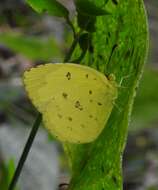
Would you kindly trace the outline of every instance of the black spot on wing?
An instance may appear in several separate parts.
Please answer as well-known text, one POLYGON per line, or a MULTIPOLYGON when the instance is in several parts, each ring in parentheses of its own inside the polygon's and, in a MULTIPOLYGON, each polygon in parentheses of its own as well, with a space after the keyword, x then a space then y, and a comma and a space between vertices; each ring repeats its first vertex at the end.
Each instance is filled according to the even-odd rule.
POLYGON ((75 104, 75 108, 79 109, 81 112, 83 109, 83 108, 78 100, 77 102, 76 100, 75 104))
POLYGON ((89 94, 91 95, 92 94, 92 90, 89 90, 89 94))
POLYGON ((68 117, 68 120, 71 121, 72 121, 72 117, 68 117))
POLYGON ((69 71, 66 75, 67 79, 70 80, 71 78, 71 73, 69 71))
POLYGON ((68 94, 64 92, 63 92, 62 95, 66 100, 68 96, 68 94))
POLYGON ((61 114, 57 114, 57 116, 61 119, 63 116, 61 114))
POLYGON ((88 74, 85 75, 87 79, 89 76, 88 74))
POLYGON ((96 103, 100 106, 103 104, 100 102, 96 103))
POLYGON ((60 110, 60 107, 57 105, 54 106, 59 110, 60 110))

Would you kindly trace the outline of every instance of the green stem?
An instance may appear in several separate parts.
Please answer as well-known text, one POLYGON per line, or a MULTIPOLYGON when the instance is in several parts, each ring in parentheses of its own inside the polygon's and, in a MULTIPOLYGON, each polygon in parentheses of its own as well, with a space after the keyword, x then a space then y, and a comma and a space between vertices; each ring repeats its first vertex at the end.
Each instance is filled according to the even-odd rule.
POLYGON ((66 56, 64 60, 65 63, 69 61, 76 46, 78 42, 78 36, 76 36, 76 37, 72 43, 71 47, 70 47, 69 51, 66 56))
POLYGON ((81 30, 76 34, 71 46, 70 47, 69 51, 66 56, 64 60, 64 63, 68 62, 70 60, 73 53, 78 43, 80 35, 82 34, 83 30, 81 30))
POLYGON ((20 159, 17 167, 11 182, 9 186, 8 190, 13 190, 16 185, 18 179, 22 170, 22 169, 27 157, 32 145, 37 132, 39 128, 40 124, 42 120, 42 115, 39 113, 35 121, 30 134, 24 149, 20 159))
POLYGON ((80 63, 81 61, 81 59, 82 61, 85 56, 87 51, 82 51, 81 55, 76 59, 71 61, 73 63, 80 63))
POLYGON ((73 32, 74 38, 75 40, 76 36, 76 32, 74 26, 70 20, 68 16, 67 19, 66 19, 68 24, 71 28, 73 32))
MULTIPOLYGON (((35 137, 39 128, 40 124, 42 121, 42 115, 39 113, 32 128, 31 132, 25 146, 17 167, 11 182, 9 186, 8 190, 14 190, 15 187, 22 170, 25 162, 26 160, 33 143, 35 137)), ((64 62, 65 62, 69 61, 78 42, 78 37, 77 35, 73 42, 64 60, 64 62)))

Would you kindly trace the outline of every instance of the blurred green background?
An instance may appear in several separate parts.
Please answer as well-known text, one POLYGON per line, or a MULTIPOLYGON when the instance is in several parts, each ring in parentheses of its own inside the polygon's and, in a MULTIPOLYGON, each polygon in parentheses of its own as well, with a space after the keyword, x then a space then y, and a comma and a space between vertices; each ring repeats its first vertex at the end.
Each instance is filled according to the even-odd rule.
MULTIPOLYGON (((0 2, 0 190, 6 190, 15 168, 29 132, 29 128, 33 122, 36 115, 36 112, 27 97, 22 86, 21 77, 24 70, 39 64, 49 62, 61 62, 70 45, 72 37, 72 33, 69 27, 65 24, 64 20, 46 15, 40 15, 36 13, 26 4, 24 0, 6 0, 0 2)), ((158 190, 158 98, 158 8, 158 4, 157 0, 145 1, 148 15, 150 34, 150 47, 149 56, 135 101, 129 129, 129 134, 128 141, 124 157, 124 190, 158 190)), ((53 190, 57 189, 57 184, 61 182, 67 182, 69 175, 67 168, 67 161, 59 144, 42 128, 38 134, 18 184, 18 190, 53 190)), ((74 11, 73 0, 61 0, 66 5, 73 15, 74 11)))

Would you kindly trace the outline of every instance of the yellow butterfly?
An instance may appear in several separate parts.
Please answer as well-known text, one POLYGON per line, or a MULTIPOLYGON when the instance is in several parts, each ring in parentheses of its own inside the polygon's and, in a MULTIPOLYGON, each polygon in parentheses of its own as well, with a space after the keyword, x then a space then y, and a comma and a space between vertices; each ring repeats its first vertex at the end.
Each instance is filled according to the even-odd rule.
POLYGON ((87 143, 95 140, 99 135, 105 126, 112 110, 114 102, 117 97, 117 85, 114 79, 109 77, 109 78, 105 76, 101 73, 89 67, 81 65, 68 63, 64 64, 49 64, 41 65, 37 67, 25 72, 23 80, 27 93, 33 104, 37 109, 38 111, 42 113, 45 127, 58 139, 65 142, 76 143, 87 143))

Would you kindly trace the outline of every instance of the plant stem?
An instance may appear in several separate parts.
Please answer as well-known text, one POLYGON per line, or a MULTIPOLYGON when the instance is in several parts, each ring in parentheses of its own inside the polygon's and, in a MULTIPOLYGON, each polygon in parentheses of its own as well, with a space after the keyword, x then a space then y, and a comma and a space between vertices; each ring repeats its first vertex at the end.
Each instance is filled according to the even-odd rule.
POLYGON ((76 47, 79 40, 80 35, 82 34, 83 30, 81 30, 76 34, 71 46, 70 47, 69 51, 66 55, 64 61, 64 63, 68 62, 70 59, 76 47))
POLYGON ((69 61, 76 46, 78 42, 78 34, 75 39, 73 41, 68 53, 67 54, 64 60, 65 63, 69 61))
POLYGON ((42 120, 42 115, 39 113, 35 121, 30 134, 26 144, 25 146, 22 154, 17 167, 11 182, 9 186, 8 190, 13 190, 16 185, 18 179, 22 170, 23 166, 25 162, 31 147, 37 132, 39 128, 40 124, 42 120))
MULTIPOLYGON (((35 137, 39 128, 40 124, 42 121, 42 114, 40 113, 38 113, 38 115, 35 121, 30 134, 25 146, 17 167, 11 182, 9 186, 8 190, 14 190, 15 187, 22 170, 25 162, 26 160, 32 145, 35 137)), ((77 35, 72 44, 69 50, 69 51, 65 57, 64 62, 65 62, 69 61, 78 42, 78 35, 77 35)))
POLYGON ((73 32, 74 40, 76 37, 76 32, 74 26, 70 20, 68 16, 67 19, 66 19, 68 24, 71 28, 73 32))

